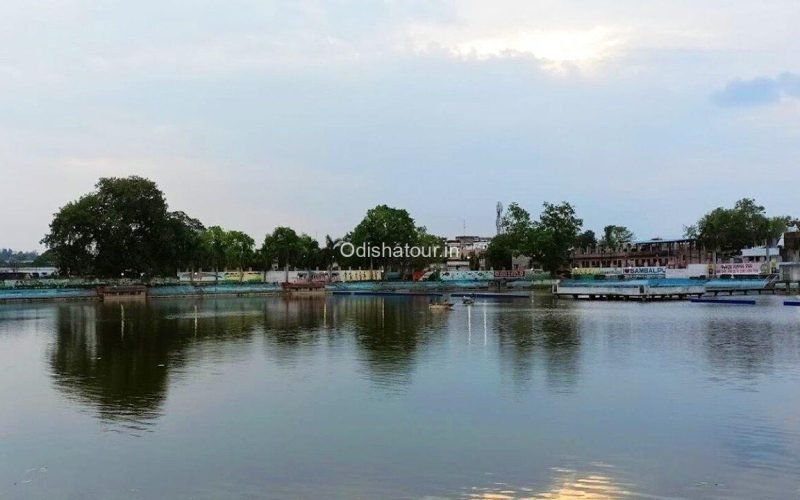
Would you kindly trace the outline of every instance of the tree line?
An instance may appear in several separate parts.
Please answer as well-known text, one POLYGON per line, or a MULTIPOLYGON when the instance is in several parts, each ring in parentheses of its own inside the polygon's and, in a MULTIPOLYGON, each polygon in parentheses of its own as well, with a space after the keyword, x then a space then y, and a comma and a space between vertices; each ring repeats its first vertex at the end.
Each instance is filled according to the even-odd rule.
POLYGON ((334 263, 349 267, 394 269, 406 275, 413 269, 420 269, 443 258, 381 256, 377 258, 343 257, 338 247, 346 241, 355 245, 368 244, 445 246, 445 239, 428 233, 424 226, 418 226, 407 211, 382 205, 369 210, 363 220, 351 231, 339 239, 327 235, 322 243, 305 233, 299 233, 290 227, 280 226, 265 236, 260 245, 245 232, 214 226, 207 227, 200 221, 181 211, 171 211, 162 192, 153 181, 137 176, 124 178, 100 178, 94 190, 67 204, 54 214, 47 233, 42 241, 63 275, 109 277, 174 276, 179 270, 270 269, 276 264, 281 269, 331 269, 334 263))
MULTIPOLYGON (((612 224, 604 227, 599 239, 593 230, 582 231, 582 220, 576 217, 573 207, 565 202, 558 205, 545 203, 539 220, 533 219, 529 212, 516 203, 511 203, 502 216, 501 223, 502 233, 491 240, 486 256, 489 265, 498 269, 510 268, 513 257, 525 256, 531 259, 530 265, 538 265, 553 273, 566 269, 574 249, 592 249, 600 247, 611 250, 618 250, 635 240, 635 234, 625 226, 612 224)), ((743 198, 735 203, 732 208, 718 207, 702 216, 695 224, 684 227, 684 237, 697 240, 699 244, 712 254, 712 260, 716 261, 718 256, 728 257, 739 254, 742 249, 758 246, 774 246, 783 233, 793 227, 800 229, 800 221, 789 216, 768 216, 764 207, 751 198, 743 198)))
POLYGON ((38 253, 34 251, 24 252, 26 251, 16 251, 10 248, 0 248, 0 265, 14 265, 24 263, 31 263, 39 257, 38 253))
MULTIPOLYGON (((49 249, 43 255, 65 275, 108 277, 131 276, 174 276, 179 270, 272 269, 275 264, 281 269, 331 269, 335 262, 343 267, 392 270, 405 277, 434 263, 446 261, 444 251, 437 256, 383 255, 376 257, 354 255, 345 257, 340 250, 341 244, 434 247, 445 248, 445 238, 429 233, 425 226, 418 226, 407 210, 381 205, 372 208, 352 230, 338 238, 326 236, 321 243, 309 235, 284 226, 277 227, 258 244, 249 234, 216 226, 207 227, 200 221, 181 211, 171 211, 162 192, 153 181, 137 176, 122 178, 100 178, 93 191, 63 206, 54 216, 42 242, 49 249)), ((573 251, 577 248, 593 248, 601 244, 604 248, 617 249, 636 238, 633 232, 621 225, 606 225, 599 238, 592 230, 583 230, 583 221, 568 201, 557 204, 545 202, 537 219, 517 203, 511 203, 502 215, 501 233, 492 239, 485 254, 485 267, 510 270, 513 257, 527 256, 530 260, 525 267, 536 265, 552 273, 569 269, 573 251)), ((767 217, 764 207, 745 197, 731 208, 716 208, 685 229, 686 238, 695 238, 710 251, 723 254, 738 252, 741 248, 773 243, 791 225, 799 224, 789 216, 767 217)), ((472 258, 471 267, 478 267, 477 259, 472 258)))

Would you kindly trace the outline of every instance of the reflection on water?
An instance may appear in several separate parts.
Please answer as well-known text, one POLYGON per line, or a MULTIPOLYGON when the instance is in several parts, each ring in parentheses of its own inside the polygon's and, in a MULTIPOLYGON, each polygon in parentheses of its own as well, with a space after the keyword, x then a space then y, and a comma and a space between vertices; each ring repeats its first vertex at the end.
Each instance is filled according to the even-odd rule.
POLYGON ((169 300, 108 304, 70 303, 0 307, 0 399, 15 402, 0 407, 0 498, 47 498, 66 490, 69 497, 104 498, 136 490, 124 498, 314 497, 629 498, 792 498, 800 486, 800 405, 794 395, 800 381, 800 316, 765 297, 756 309, 701 307, 680 303, 647 304, 556 301, 545 295, 530 301, 479 301, 447 313, 430 311, 426 298, 346 297, 169 300), (39 470, 31 490, 8 489, 39 470), (88 477, 78 464, 99 472, 88 477))
POLYGON ((353 331, 367 375, 377 386, 385 390, 398 391, 410 383, 419 349, 442 340, 447 319, 446 313, 429 310, 426 298, 417 297, 410 299, 374 297, 359 297, 353 300, 339 302, 336 309, 341 319, 341 327, 346 331, 353 331))
POLYGON ((626 498, 655 498, 651 496, 631 492, 632 485, 624 483, 610 475, 614 472, 610 466, 594 465, 594 472, 580 472, 575 470, 560 468, 551 468, 552 476, 551 483, 543 490, 536 487, 523 487, 502 483, 494 483, 489 486, 476 486, 471 488, 464 493, 465 498, 492 500, 530 499, 549 499, 562 500, 573 499, 596 500, 616 500, 626 498))
POLYGON ((494 321, 490 328, 497 335, 501 362, 509 364, 513 379, 518 386, 525 386, 531 379, 535 362, 543 363, 548 385, 554 391, 569 391, 576 383, 579 369, 578 358, 580 350, 580 335, 578 334, 576 317, 564 311, 556 309, 545 309, 534 315, 525 310, 506 315, 493 315, 494 321))

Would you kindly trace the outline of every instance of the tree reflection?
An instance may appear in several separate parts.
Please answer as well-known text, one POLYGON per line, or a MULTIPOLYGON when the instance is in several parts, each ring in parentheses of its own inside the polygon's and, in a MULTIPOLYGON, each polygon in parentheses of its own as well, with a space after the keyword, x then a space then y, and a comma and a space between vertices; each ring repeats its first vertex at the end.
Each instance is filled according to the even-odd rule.
POLYGON ((361 349, 360 353, 370 379, 383 389, 395 390, 410 384, 419 348, 441 337, 447 322, 447 313, 431 311, 427 305, 428 299, 419 297, 410 298, 402 297, 355 297, 338 302, 336 306, 337 317, 341 318, 341 326, 353 330, 357 344, 361 349))
POLYGON ((258 318, 240 306, 215 311, 215 303, 203 303, 198 310, 197 303, 162 303, 155 307, 142 303, 68 304, 57 308, 55 341, 48 354, 55 385, 65 395, 94 410, 102 420, 117 423, 132 431, 146 429, 160 414, 167 390, 170 373, 180 372, 192 347, 192 357, 214 358, 214 346, 223 348, 227 356, 235 351, 236 339, 249 339, 258 318))
POLYGON ((159 415, 167 385, 167 363, 173 337, 168 335, 158 335, 153 323, 156 321, 145 307, 133 304, 125 306, 118 305, 63 306, 58 309, 56 340, 50 354, 50 361, 57 387, 67 395, 95 409, 101 419, 127 422, 131 427, 136 428, 159 415))
POLYGON ((329 300, 324 296, 300 296, 265 300, 261 305, 265 344, 268 356, 281 366, 293 366, 300 357, 319 342, 323 334, 326 321, 329 300))
POLYGON ((579 366, 580 336, 575 316, 556 309, 547 309, 536 313, 526 309, 503 308, 493 313, 493 327, 497 336, 501 364, 510 368, 512 379, 517 387, 523 388, 529 385, 533 378, 537 362, 543 361, 543 369, 548 387, 555 391, 569 391, 576 385, 579 366))

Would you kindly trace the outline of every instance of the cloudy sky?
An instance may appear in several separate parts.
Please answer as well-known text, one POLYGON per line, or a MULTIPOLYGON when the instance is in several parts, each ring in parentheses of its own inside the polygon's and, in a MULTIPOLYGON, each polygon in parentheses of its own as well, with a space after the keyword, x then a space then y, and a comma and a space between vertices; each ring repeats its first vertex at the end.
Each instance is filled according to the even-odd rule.
POLYGON ((382 0, 174 2, 169 0, 128 2, 67 0, 22 2, 0 1, 0 183, 3 187, 0 247, 36 249, 52 215, 61 205, 92 189, 98 177, 137 174, 157 180, 171 204, 207 223, 248 231, 258 240, 277 225, 289 225, 315 236, 340 235, 356 224, 367 209, 381 202, 408 209, 419 223, 440 234, 473 233, 493 233, 495 202, 517 201, 537 214, 543 201, 571 201, 590 229, 611 223, 627 225, 640 237, 677 236, 703 212, 745 196, 756 197, 772 214, 799 213, 800 167, 800 3, 795 0, 742 1, 724 0, 506 0, 382 0))

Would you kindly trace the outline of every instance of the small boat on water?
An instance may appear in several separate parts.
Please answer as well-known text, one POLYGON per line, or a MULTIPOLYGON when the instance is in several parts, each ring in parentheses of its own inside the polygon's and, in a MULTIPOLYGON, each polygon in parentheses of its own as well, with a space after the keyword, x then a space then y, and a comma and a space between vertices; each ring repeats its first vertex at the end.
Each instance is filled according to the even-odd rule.
POLYGON ((432 310, 437 310, 441 311, 446 310, 452 310, 454 304, 449 302, 433 302, 429 304, 429 308, 432 310))

